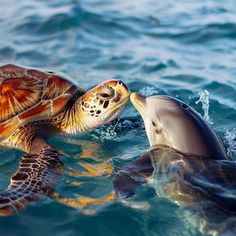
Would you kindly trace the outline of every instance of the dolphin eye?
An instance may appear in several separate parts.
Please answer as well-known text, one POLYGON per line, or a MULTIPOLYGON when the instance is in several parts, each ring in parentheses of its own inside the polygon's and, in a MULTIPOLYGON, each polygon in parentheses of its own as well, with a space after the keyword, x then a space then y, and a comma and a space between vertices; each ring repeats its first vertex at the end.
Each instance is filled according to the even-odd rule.
POLYGON ((185 110, 189 109, 189 106, 183 103, 181 103, 181 107, 185 110))
POLYGON ((162 130, 161 129, 157 129, 155 130, 157 134, 161 134, 162 132, 162 130))

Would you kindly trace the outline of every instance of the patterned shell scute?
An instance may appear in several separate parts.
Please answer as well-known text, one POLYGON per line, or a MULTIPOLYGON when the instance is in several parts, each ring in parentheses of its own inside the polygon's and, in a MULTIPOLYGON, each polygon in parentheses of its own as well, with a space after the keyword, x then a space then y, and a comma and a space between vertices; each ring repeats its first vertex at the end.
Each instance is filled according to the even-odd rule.
MULTIPOLYGON (((62 77, 33 69, 29 69, 9 64, 9 65, 0 66, 0 126, 4 124, 4 128, 14 118, 18 115, 19 123, 24 123, 35 120, 40 120, 58 114, 66 106, 72 95, 77 89, 77 87, 62 77)), ((1 131, 0 133, 0 139, 1 137, 1 131)))
POLYGON ((67 83, 69 82, 65 80, 56 75, 51 75, 48 79, 47 85, 43 93, 43 94, 42 98, 46 100, 55 98, 66 92, 66 90, 71 86, 67 83), (59 88, 61 89, 58 89, 59 88))

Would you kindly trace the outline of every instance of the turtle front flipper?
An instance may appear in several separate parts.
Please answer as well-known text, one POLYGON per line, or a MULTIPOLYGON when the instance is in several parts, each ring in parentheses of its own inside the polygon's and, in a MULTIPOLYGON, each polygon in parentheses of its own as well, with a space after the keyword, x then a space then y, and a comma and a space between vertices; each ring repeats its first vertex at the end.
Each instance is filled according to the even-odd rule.
POLYGON ((53 148, 48 145, 44 145, 38 153, 29 153, 24 156, 20 162, 19 170, 11 177, 11 181, 8 189, 4 192, 0 193, 0 215, 4 216, 13 214, 24 209, 31 202, 36 200, 42 196, 51 192, 56 181, 60 177, 62 170, 63 165, 59 158, 60 154, 57 150, 53 148))

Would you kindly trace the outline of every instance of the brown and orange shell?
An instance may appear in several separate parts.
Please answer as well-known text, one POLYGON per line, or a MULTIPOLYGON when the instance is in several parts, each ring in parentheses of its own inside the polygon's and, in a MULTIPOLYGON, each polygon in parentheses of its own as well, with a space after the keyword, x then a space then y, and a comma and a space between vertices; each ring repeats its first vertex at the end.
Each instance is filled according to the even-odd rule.
POLYGON ((73 83, 58 75, 40 71, 35 69, 29 69, 9 64, 0 67, 0 140, 1 140, 7 137, 18 127, 31 121, 47 119, 56 115, 63 111, 66 105, 73 95, 78 89, 73 83))

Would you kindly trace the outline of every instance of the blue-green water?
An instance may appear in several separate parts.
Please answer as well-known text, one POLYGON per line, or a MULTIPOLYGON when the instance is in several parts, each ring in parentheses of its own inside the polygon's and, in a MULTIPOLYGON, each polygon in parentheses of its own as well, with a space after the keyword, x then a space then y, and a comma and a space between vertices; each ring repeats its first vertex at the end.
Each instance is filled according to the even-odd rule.
MULTIPOLYGON (((214 128, 224 142, 232 159, 236 159, 235 129, 236 105, 235 97, 236 93, 236 2, 232 0, 181 0, 177 1, 165 0, 140 0, 136 1, 118 0, 88 0, 80 1, 74 0, 42 1, 32 0, 2 0, 0 10, 0 63, 13 63, 65 72, 71 76, 84 88, 88 88, 98 83, 111 78, 118 78, 127 83, 132 91, 138 91, 144 95, 163 94, 175 96, 189 104, 203 115, 209 113, 209 118, 214 128), (201 94, 205 90, 209 91, 209 109, 202 110, 202 103, 195 104, 201 94)), ((32 204, 22 213, 10 217, 0 218, 0 235, 40 236, 45 235, 65 236, 80 235, 141 235, 201 235, 197 228, 191 225, 183 214, 182 209, 164 198, 156 196, 154 189, 145 185, 126 205, 119 202, 95 209, 95 213, 91 215, 66 206, 46 197, 32 204)), ((63 151, 67 157, 62 159, 66 169, 80 170, 81 155, 90 159, 86 161, 101 163, 112 158, 115 166, 140 155, 148 146, 141 119, 130 104, 123 114, 123 122, 116 127, 110 126, 101 128, 86 136, 69 139, 52 138, 52 143, 63 151), (140 123, 136 128, 130 124, 129 119, 133 119, 140 123)), ((65 197, 75 198, 77 194, 95 197, 103 196, 112 189, 112 176, 90 178, 72 177, 65 173, 55 189, 65 197)), ((0 148, 0 186, 2 190, 8 186, 10 176, 17 168, 22 152, 0 148)), ((203 98, 203 103, 207 103, 207 98, 203 98)))

